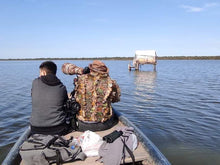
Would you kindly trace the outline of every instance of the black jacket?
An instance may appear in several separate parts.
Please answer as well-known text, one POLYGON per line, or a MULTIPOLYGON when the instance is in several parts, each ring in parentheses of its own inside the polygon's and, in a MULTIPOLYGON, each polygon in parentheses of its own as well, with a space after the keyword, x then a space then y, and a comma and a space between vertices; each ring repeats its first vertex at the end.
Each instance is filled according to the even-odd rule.
POLYGON ((42 76, 34 80, 32 84, 32 111, 30 121, 31 126, 34 127, 46 128, 55 127, 64 124, 66 115, 64 111, 63 106, 66 101, 68 97, 66 88, 61 82, 55 75, 51 74, 46 76, 42 76))

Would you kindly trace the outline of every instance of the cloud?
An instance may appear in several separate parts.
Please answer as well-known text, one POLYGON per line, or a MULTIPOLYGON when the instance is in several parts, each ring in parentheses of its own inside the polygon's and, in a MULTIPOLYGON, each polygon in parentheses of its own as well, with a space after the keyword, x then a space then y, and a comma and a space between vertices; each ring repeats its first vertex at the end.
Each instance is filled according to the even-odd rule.
POLYGON ((188 5, 181 5, 181 8, 185 9, 187 13, 188 12, 202 12, 209 9, 210 8, 215 7, 220 5, 217 3, 207 3, 205 4, 201 7, 192 6, 188 5))
POLYGON ((186 12, 200 12, 204 10, 204 8, 191 6, 185 5, 181 5, 182 8, 186 9, 186 12))
POLYGON ((217 3, 207 3, 203 6, 206 8, 219 6, 219 4, 217 3))

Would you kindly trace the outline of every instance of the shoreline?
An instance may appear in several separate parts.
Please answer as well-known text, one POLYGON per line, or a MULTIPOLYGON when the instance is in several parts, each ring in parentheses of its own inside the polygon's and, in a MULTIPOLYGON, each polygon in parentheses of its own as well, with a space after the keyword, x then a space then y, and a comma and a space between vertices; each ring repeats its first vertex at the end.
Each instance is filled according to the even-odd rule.
MULTIPOLYGON (((14 58, 4 59, 0 59, 0 61, 17 61, 34 60, 133 60, 134 57, 95 57, 97 58, 91 57, 93 58, 14 58)), ((220 60, 220 56, 159 56, 158 55, 157 60, 220 60)))

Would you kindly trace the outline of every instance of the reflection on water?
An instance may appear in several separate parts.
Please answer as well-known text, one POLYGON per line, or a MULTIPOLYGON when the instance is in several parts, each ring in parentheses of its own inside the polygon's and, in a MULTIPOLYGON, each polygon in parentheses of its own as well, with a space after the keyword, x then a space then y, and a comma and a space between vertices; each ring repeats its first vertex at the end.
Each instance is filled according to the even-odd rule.
POLYGON ((134 83, 136 86, 136 96, 138 96, 137 99, 141 96, 146 98, 144 100, 148 101, 152 100, 152 93, 156 92, 155 91, 155 83, 157 74, 156 71, 134 71, 134 83))
POLYGON ((134 75, 135 79, 135 83, 137 87, 137 90, 142 90, 146 89, 151 91, 154 90, 155 86, 156 75, 156 71, 135 71, 134 73, 135 77, 134 75))

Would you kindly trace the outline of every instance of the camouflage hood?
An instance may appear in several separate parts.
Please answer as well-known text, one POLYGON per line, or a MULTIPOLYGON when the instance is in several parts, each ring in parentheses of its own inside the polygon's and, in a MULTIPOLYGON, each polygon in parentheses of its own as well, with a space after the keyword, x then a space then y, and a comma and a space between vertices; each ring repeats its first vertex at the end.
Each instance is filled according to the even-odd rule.
POLYGON ((108 73, 109 71, 109 70, 106 65, 102 62, 98 60, 94 60, 92 64, 89 64, 89 67, 90 71, 100 73, 108 73))

